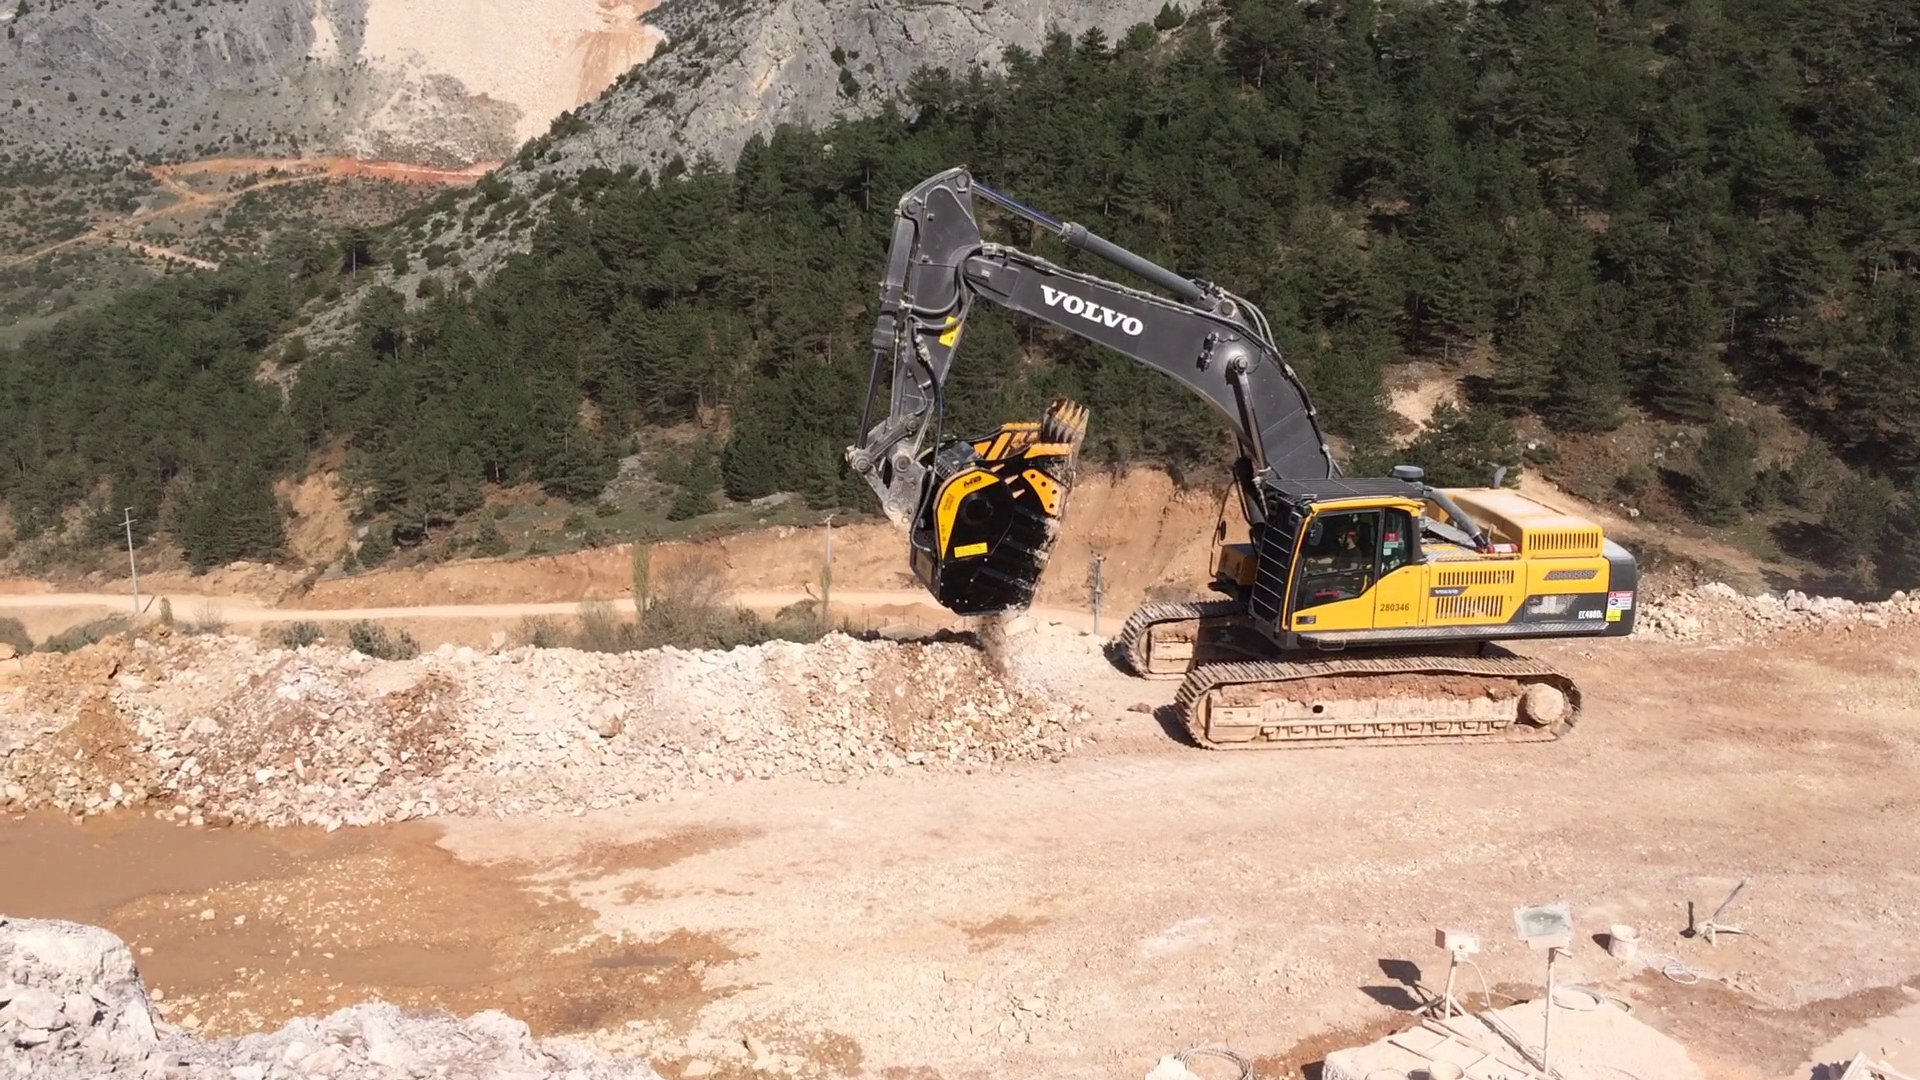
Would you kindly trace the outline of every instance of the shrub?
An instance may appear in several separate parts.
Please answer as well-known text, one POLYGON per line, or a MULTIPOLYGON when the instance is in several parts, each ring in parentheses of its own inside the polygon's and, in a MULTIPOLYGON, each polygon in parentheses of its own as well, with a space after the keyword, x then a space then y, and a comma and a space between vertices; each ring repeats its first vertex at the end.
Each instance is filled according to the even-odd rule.
POLYGON ((197 608, 194 620, 185 625, 185 632, 191 635, 216 635, 224 633, 228 625, 222 608, 215 600, 205 600, 197 608))
POLYGON ((125 616, 111 616, 71 628, 49 638, 38 647, 44 652, 67 653, 99 642, 114 635, 127 632, 131 629, 131 620, 125 616))
POLYGON ((400 660, 411 659, 419 654, 419 646, 413 637, 404 630, 392 632, 371 622, 363 620, 353 623, 348 629, 348 639, 354 649, 368 656, 385 660, 400 660))
POLYGON ((1482 405, 1463 410, 1444 401, 1437 405, 1426 427, 1401 456, 1405 462, 1423 467, 1428 482, 1439 487, 1476 487, 1489 485, 1497 468, 1507 467, 1509 484, 1517 480, 1523 450, 1512 424, 1496 410, 1482 405))
POLYGON ((371 568, 379 565, 388 559, 394 551, 391 529, 377 526, 370 530, 367 536, 362 542, 357 552, 358 560, 363 566, 371 568))
POLYGON ((479 554, 490 557, 499 557, 508 554, 510 547, 504 535, 493 520, 487 519, 482 521, 475 537, 474 547, 479 554))
POLYGON ((0 643, 13 646, 17 655, 23 656, 33 652, 34 645, 22 622, 16 618, 0 618, 0 643))
POLYGON ((564 636, 556 623, 550 619, 539 617, 525 617, 519 627, 518 637, 523 644, 542 649, 561 647, 564 643, 564 636))
POLYGON ((575 647, 583 651, 611 653, 625 651, 634 644, 634 636, 630 627, 621 621, 611 604, 604 600, 589 600, 581 604, 578 611, 578 632, 575 638, 575 647))
POLYGON ((298 649, 312 644, 322 639, 324 635, 322 628, 316 623, 309 621, 299 621, 280 628, 274 633, 273 638, 281 647, 289 649, 298 649))

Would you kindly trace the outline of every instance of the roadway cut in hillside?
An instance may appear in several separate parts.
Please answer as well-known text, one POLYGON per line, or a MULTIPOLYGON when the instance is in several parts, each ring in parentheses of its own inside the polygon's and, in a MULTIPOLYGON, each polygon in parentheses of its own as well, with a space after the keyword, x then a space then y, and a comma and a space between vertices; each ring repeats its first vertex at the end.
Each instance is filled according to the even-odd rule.
POLYGON ((141 240, 132 233, 145 226, 193 211, 204 211, 228 204, 248 194, 290 184, 324 180, 375 179, 420 186, 470 187, 499 164, 494 161, 457 169, 438 168, 385 161, 366 161, 347 157, 325 156, 300 158, 260 158, 226 157, 147 168, 148 175, 174 200, 164 205, 146 207, 122 217, 108 220, 79 235, 0 261, 0 270, 30 263, 60 251, 90 244, 114 244, 148 257, 205 270, 219 270, 219 263, 141 240), (201 175, 222 177, 249 176, 254 179, 242 185, 213 191, 198 190, 182 179, 201 175))

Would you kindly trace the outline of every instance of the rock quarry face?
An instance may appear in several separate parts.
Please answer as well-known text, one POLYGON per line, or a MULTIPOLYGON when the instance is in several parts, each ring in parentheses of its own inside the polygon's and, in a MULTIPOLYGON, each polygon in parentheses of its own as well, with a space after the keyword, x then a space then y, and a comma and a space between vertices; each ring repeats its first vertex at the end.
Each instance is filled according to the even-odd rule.
POLYGON ((630 164, 655 170, 680 153, 690 165, 701 152, 730 168, 749 139, 785 124, 821 128, 843 115, 870 115, 899 93, 922 67, 944 67, 961 76, 972 68, 997 69, 1008 45, 1037 52, 1055 27, 1074 35, 1096 27, 1115 40, 1132 25, 1151 20, 1162 5, 1154 0, 943 0, 933 3, 851 3, 846 0, 669 0, 652 17, 668 41, 629 85, 619 87, 581 112, 593 128, 558 141, 552 167, 567 174, 594 165, 616 168, 630 164))
POLYGON ((270 0, 200 5, 155 5, 143 0, 35 0, 21 15, 9 0, 4 17, 11 36, 0 42, 0 151, 74 151, 87 158, 155 154, 171 159, 240 154, 271 156, 330 153, 441 165, 503 159, 560 113, 591 100, 624 71, 647 58, 661 35, 640 19, 652 0, 270 0))
POLYGON ((107 930, 71 922, 0 918, 0 1075, 56 1080, 120 1076, 196 1080, 265 1080, 269 1078, 373 1078, 435 1076, 456 1080, 546 1080, 660 1080, 645 1062, 599 1057, 572 1043, 535 1041, 524 1023, 493 1010, 462 1020, 447 1016, 413 1016, 389 1005, 363 1005, 341 1010, 323 1019, 297 1019, 275 1033, 207 1041, 155 1020, 128 945, 107 930))
POLYGON ((0 151, 11 155, 65 153, 100 162, 150 154, 173 160, 222 155, 287 156, 331 153, 441 165, 506 159, 563 112, 580 107, 599 127, 560 139, 557 158, 536 165, 572 173, 593 164, 659 166, 676 155, 732 163, 749 137, 783 123, 824 125, 844 113, 868 113, 899 92, 921 66, 995 67, 1008 44, 1037 49, 1052 26, 1075 34, 1096 26, 1115 36, 1159 10, 1151 0, 968 0, 864 4, 843 0, 671 0, 655 12, 655 0, 266 0, 198 5, 156 5, 147 0, 37 0, 22 7, 0 0, 0 151))

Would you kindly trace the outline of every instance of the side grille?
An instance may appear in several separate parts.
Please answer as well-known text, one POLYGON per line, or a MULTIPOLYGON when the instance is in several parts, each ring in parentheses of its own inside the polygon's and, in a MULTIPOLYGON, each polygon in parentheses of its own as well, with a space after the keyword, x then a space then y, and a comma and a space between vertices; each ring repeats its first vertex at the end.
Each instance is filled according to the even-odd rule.
POLYGON ((1438 585, 1442 587, 1462 587, 1478 585, 1512 585, 1516 579, 1516 571, 1510 567, 1505 569, 1488 569, 1441 571, 1438 575, 1438 585))
POLYGON ((1435 598, 1435 618, 1447 620, 1491 620, 1503 618, 1506 598, 1498 595, 1465 595, 1435 598))
POLYGON ((1600 556, 1603 542, 1598 529, 1586 530, 1555 530, 1528 531, 1525 538, 1525 552, 1530 555, 1569 557, 1574 556, 1600 556))

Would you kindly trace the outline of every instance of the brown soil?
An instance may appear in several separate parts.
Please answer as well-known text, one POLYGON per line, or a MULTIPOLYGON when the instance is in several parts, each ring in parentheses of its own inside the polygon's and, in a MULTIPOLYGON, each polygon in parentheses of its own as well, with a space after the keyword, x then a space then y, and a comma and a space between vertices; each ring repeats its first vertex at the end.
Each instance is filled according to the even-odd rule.
POLYGON ((528 885, 526 875, 553 872, 553 866, 479 867, 457 861, 436 845, 432 827, 402 827, 325 835, 302 830, 246 831, 184 829, 135 818, 84 829, 62 821, 37 818, 0 822, 0 862, 44 869, 0 882, 0 909, 14 915, 79 919, 104 923, 136 947, 140 968, 174 1022, 195 1015, 202 1032, 224 1034, 271 1028, 288 1019, 363 1000, 385 1000, 411 1008, 444 1008, 463 1014, 495 1007, 527 1020, 537 1034, 594 1031, 641 1019, 680 1024, 730 989, 707 983, 706 969, 740 959, 718 934, 683 932, 623 940, 599 934, 587 908, 528 885))
POLYGON ((352 538, 352 527, 347 506, 337 490, 335 475, 331 471, 317 470, 299 480, 283 480, 276 484, 276 495, 292 509, 288 526, 288 546, 292 554, 303 563, 314 566, 326 566, 342 554, 352 538))
MULTIPOLYGON (((1219 490, 1179 491, 1167 474, 1142 470, 1118 479, 1090 475, 1075 487, 1060 538, 1036 602, 1043 607, 1088 607, 1086 580, 1093 552, 1104 553, 1105 606, 1114 614, 1132 609, 1156 585, 1200 586, 1210 577, 1211 540, 1221 507, 1219 490)), ((620 545, 570 554, 516 559, 477 560, 381 571, 316 584, 298 603, 309 608, 351 608, 443 604, 477 604, 617 598, 631 595, 631 548, 620 545)), ((825 546, 825 530, 784 527, 740 533, 697 544, 658 544, 654 551, 654 580, 664 581, 681 561, 716 556, 725 567, 728 585, 738 592, 816 592, 825 546)), ((834 583, 836 592, 916 591, 900 532, 884 521, 834 527, 834 583)))
POLYGON ((1769 1076, 1785 1076, 1805 1061, 1810 1050, 1866 1021, 1906 1008, 1914 1001, 1901 986, 1920 988, 1920 977, 1906 979, 1903 984, 1872 987, 1838 997, 1810 1002, 1797 1008, 1773 1008, 1725 985, 1706 981, 1690 986, 1680 986, 1650 971, 1633 981, 1628 990, 1636 1002, 1638 1015, 1690 1049, 1690 1055, 1708 1071, 1739 1075, 1742 1065, 1759 1068, 1769 1076), (1728 1024, 1727 1016, 1742 1016, 1741 1023, 1728 1024))

